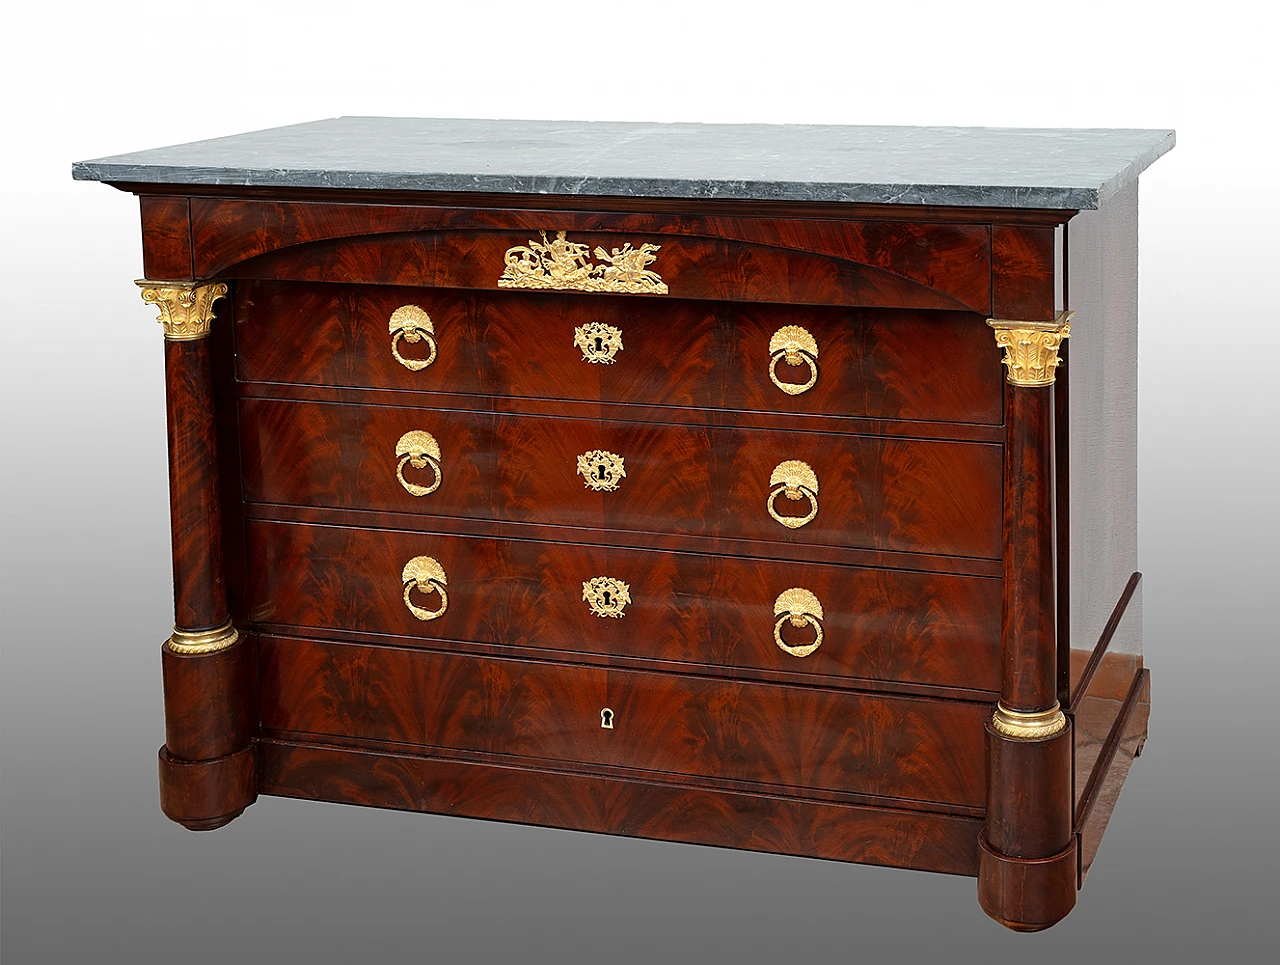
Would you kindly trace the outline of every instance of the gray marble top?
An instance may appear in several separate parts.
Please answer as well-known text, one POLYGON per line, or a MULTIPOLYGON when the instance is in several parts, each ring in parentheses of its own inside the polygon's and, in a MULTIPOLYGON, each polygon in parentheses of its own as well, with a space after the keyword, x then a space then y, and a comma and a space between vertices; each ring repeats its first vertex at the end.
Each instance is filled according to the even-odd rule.
POLYGON ((1080 209, 1094 209, 1174 146, 1174 131, 1130 129, 1030 129, 797 125, 683 124, 342 117, 75 163, 71 171, 75 179, 121 182, 352 189, 423 190, 640 197, 844 202, 1080 209))

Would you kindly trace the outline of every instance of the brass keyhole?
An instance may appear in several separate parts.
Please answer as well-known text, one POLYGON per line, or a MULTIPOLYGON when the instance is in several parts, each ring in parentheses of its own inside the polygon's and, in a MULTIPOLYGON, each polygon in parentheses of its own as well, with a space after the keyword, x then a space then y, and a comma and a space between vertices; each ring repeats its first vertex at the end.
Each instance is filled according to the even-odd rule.
POLYGON ((597 478, 600 480, 607 480, 606 467, 602 464, 597 465, 597 478))
POLYGON ((629 585, 613 578, 600 576, 583 583, 583 601, 587 603, 593 613, 600 617, 621 618, 625 607, 631 602, 629 585))
POLYGON ((600 710, 601 722, 602 729, 614 729, 614 711, 607 707, 600 710))
POLYGON ((590 322, 574 329, 574 345, 581 349, 584 362, 600 364, 612 364, 616 353, 623 349, 621 329, 599 322, 590 322))

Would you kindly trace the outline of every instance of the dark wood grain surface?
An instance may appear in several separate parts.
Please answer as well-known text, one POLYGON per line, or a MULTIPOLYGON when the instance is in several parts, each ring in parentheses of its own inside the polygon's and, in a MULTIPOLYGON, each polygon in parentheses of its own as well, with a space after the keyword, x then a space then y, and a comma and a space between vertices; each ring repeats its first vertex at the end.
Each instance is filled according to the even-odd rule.
MULTIPOLYGON (((166 345, 176 622, 188 630, 215 626, 231 614, 245 638, 214 657, 163 655, 168 741, 159 758, 163 811, 192 830, 222 826, 263 792, 975 875, 987 914, 1020 931, 1047 927, 1069 910, 1123 776, 1145 733, 1146 678, 1092 716, 1079 699, 1069 709, 1088 734, 1027 743, 998 738, 988 723, 995 694, 1015 709, 1037 709, 1068 693, 1069 570, 1066 391, 1006 387, 986 316, 1048 321, 1056 306, 1055 232, 1073 212, 751 202, 327 191, 218 186, 140 187, 145 273, 153 279, 223 278, 234 283, 210 340, 166 345), (624 296, 498 289, 504 253, 544 229, 602 248, 654 242, 669 296, 624 296), (807 461, 820 478, 818 518, 792 531, 766 515, 770 471, 786 458, 807 461), (802 659, 775 645, 773 601, 788 587, 808 587, 823 604, 823 645, 802 659), (792 396, 769 381, 769 337, 785 324, 805 327, 819 344, 817 383, 792 396), (395 481, 396 441, 411 428, 431 432, 443 448, 443 486, 415 498, 395 481), (419 621, 404 604, 401 567, 417 555, 435 556, 448 573, 449 606, 439 620, 419 621), (439 351, 433 365, 413 372, 392 358, 389 315, 410 303, 431 314, 439 351), (593 492, 576 472, 576 457, 592 448, 623 455, 628 473, 617 492, 593 492), (599 575, 628 582, 631 599, 621 620, 596 617, 582 598, 582 582, 599 575), (611 365, 588 364, 573 343, 574 329, 592 321, 619 328, 624 346, 611 365), (1117 763, 1085 787, 1071 788, 1071 745, 1117 763), (1111 731, 1112 706, 1142 708, 1111 731), (1076 794, 1090 819, 1068 828, 1076 794)), ((778 365, 783 381, 804 381, 805 368, 778 365)), ((793 644, 813 631, 786 626, 793 644)))
POLYGON ((670 405, 657 402, 605 402, 395 389, 357 388, 294 383, 240 381, 236 388, 240 398, 292 399, 302 401, 346 403, 357 398, 365 404, 467 412, 488 411, 535 416, 558 416, 601 419, 610 423, 657 422, 693 426, 816 432, 859 435, 882 435, 900 438, 980 442, 1003 445, 1005 437, 1003 424, 966 423, 875 418, 842 414, 794 414, 777 411, 731 409, 670 405))
POLYGON ((228 617, 226 587, 222 561, 222 519, 213 388, 209 338, 164 342, 169 458, 169 479, 175 624, 186 631, 218 628, 228 617))
POLYGON ((1037 321, 1053 320, 1055 301, 1055 229, 1045 226, 997 224, 992 226, 992 316, 1003 319, 1037 321))
POLYGON ((1056 626, 1056 578, 1053 533, 1054 492, 1053 459, 1053 387, 1010 386, 1007 398, 1004 504, 1004 605, 1002 702, 1010 709, 1031 712, 1053 707, 1058 693, 1056 626))
POLYGON ((659 675, 624 670, 472 657, 406 649, 326 643, 264 635, 261 639, 263 725, 267 733, 343 737, 493 753, 734 779, 781 787, 813 787, 976 807, 984 800, 982 722, 988 711, 986 705, 719 680, 687 675, 659 675), (601 711, 612 709, 614 727, 601 727, 601 711))
POLYGON ((877 806, 798 799, 766 793, 692 786, 650 776, 645 780, 600 774, 599 769, 576 772, 499 760, 471 760, 271 739, 259 744, 260 792, 265 794, 449 814, 545 826, 886 865, 972 876, 977 871, 980 818, 877 806))
MULTIPOLYGON (((1059 612, 1069 612, 1069 602, 1057 599, 1061 587, 1056 566, 1072 562, 1055 545, 1055 511, 1070 511, 1069 501, 1060 499, 1056 490, 1064 477, 1055 473, 1055 427, 1068 419, 1066 409, 1055 404, 1055 387, 1010 384, 1006 387, 1001 705, 1023 713, 1057 710, 1065 679, 1057 637, 1059 612)), ((987 810, 980 855, 979 902, 987 914, 1016 931, 1036 931, 1050 926, 1068 913, 1075 902, 1077 853, 1072 828, 1072 730, 1069 718, 1064 729, 1047 737, 1011 736, 987 723, 987 810)), ((993 227, 993 282, 995 305, 1002 318, 1043 321, 1053 318, 1056 303, 1053 232, 1045 227, 993 227)))
POLYGON ((256 747, 251 744, 229 755, 211 760, 189 761, 173 757, 165 746, 160 749, 158 762, 160 801, 162 812, 170 819, 193 831, 212 830, 224 826, 243 812, 257 798, 256 763, 256 747))
POLYGON ((1015 740, 999 734, 988 721, 987 776, 988 791, 985 835, 988 843, 999 854, 1014 858, 1039 858, 1058 853, 1069 844, 1072 833, 1072 761, 1074 742, 1070 727, 1049 738, 1037 740, 1015 740))
POLYGON ((994 690, 998 685, 1000 580, 950 575, 720 557, 696 553, 660 553, 614 547, 252 521, 247 524, 252 594, 251 620, 257 624, 399 635, 405 643, 456 640, 571 653, 627 656, 702 664, 994 690), (794 585, 812 590, 824 607, 824 642, 813 654, 799 659, 779 649, 773 637, 775 599, 794 585), (449 601, 445 615, 430 621, 417 620, 403 603, 402 567, 419 555, 436 558, 447 572, 449 601), (605 575, 629 584, 631 601, 621 618, 597 617, 583 600, 583 582, 605 575))
POLYGON ((247 582, 247 562, 244 528, 246 505, 244 499, 238 400, 239 388, 235 374, 234 315, 234 297, 219 302, 220 315, 208 338, 212 368, 213 412, 222 523, 222 557, 228 608, 234 626, 241 629, 248 625, 247 582))
MULTIPOLYGON (((229 392, 231 328, 224 320, 215 337, 165 342, 166 383, 175 610, 175 623, 185 631, 222 627, 228 620, 227 572, 242 576, 243 531, 237 528, 240 506, 238 479, 227 468, 237 466, 238 438, 228 438, 227 411, 234 417, 234 392, 229 392), (229 528, 234 555, 228 567, 223 554, 223 536, 229 528), (219 438, 232 444, 230 454, 219 451, 219 438), (233 514, 225 522, 221 512, 226 504, 233 514)), ((207 830, 224 825, 238 815, 256 796, 254 740, 258 732, 257 644, 242 636, 233 646, 213 653, 179 655, 166 646, 162 652, 166 742, 159 755, 161 808, 167 816, 193 830, 207 830)))
POLYGON ((140 197, 143 249, 143 273, 145 278, 155 281, 189 280, 194 278, 189 205, 189 200, 186 196, 152 195, 148 194, 140 197))
MULTIPOLYGON (((459 292, 451 290, 242 281, 236 285, 238 373, 246 381, 385 388, 422 392, 759 411, 784 415, 826 414, 862 418, 997 425, 1003 421, 1000 361, 982 317, 966 312, 933 312, 750 305, 541 292, 459 292), (817 340, 819 376, 812 390, 788 396, 769 380, 770 337, 785 325, 800 325, 817 340), (411 372, 392 357, 388 320, 397 307, 416 304, 431 316, 439 349, 436 360, 426 369, 411 372), (588 363, 574 343, 575 329, 590 322, 609 324, 622 332, 623 346, 611 364, 588 363)), ((804 382, 806 370, 781 362, 779 379, 804 382)), ((400 341, 401 353, 426 357, 424 344, 408 345, 400 341)))
POLYGON ((1001 560, 873 550, 819 544, 688 536, 630 530, 612 530, 529 523, 506 522, 464 517, 437 518, 438 526, 426 523, 422 515, 362 510, 326 509, 284 504, 246 503, 243 510, 246 519, 383 529, 419 531, 434 528, 455 535, 505 539, 521 539, 660 551, 752 557, 782 563, 818 563, 994 578, 1001 578, 1001 560))
POLYGON ((249 637, 242 636, 232 647, 216 653, 200 655, 179 655, 165 646, 161 652, 164 689, 166 733, 165 747, 172 757, 185 760, 207 760, 226 756, 247 747, 257 735, 259 721, 258 700, 257 643, 249 637))
POLYGON ((979 842, 978 899, 980 905, 989 916, 1011 930, 1027 933, 1045 930, 1064 918, 1074 907, 1077 897, 1077 878, 1078 846, 1074 837, 1062 851, 1046 857, 1012 858, 995 851, 983 834, 979 842))
MULTIPOLYGON (((1072 544, 1071 536, 1072 518, 1070 491, 1071 464, 1070 451, 1071 445, 1069 339, 1062 341, 1059 347, 1060 362, 1054 387, 1053 414, 1054 443, 1053 448, 1054 482, 1056 595, 1057 697, 1064 709, 1069 702, 1072 684, 1072 611, 1071 570, 1072 544)), ((1065 227, 1062 256, 1066 260, 1065 227)), ((1066 295, 1064 280, 1064 304, 1066 295)))
MULTIPOLYGON (((242 401, 240 423, 247 501, 444 516, 459 516, 615 530, 632 530, 989 558, 1001 556, 1001 448, 994 445, 744 429, 740 430, 363 405, 357 396, 342 405, 256 399, 242 401), (817 516, 801 528, 788 528, 770 516, 771 473, 784 460, 803 460, 815 470, 819 484, 817 516), (428 431, 441 447, 440 486, 430 493, 415 496, 397 478, 397 441, 410 431, 428 431), (591 490, 578 470, 578 457, 599 449, 622 456, 626 474, 612 491, 591 490)), ((813 504, 779 495, 772 502, 779 516, 802 516, 813 504)), ((409 483, 427 488, 436 481, 436 470, 405 465, 401 473, 409 483)))
POLYGON ((1007 395, 983 316, 1041 319, 1054 297, 1054 218, 901 220, 757 216, 751 206, 626 210, 613 203, 565 208, 177 197, 143 201, 148 273, 237 278, 235 337, 218 343, 219 387, 186 384, 181 370, 208 371, 210 350, 171 366, 171 439, 208 459, 173 458, 186 516, 174 518, 176 586, 194 614, 227 612, 225 577, 249 626, 302 633, 253 635, 217 664, 165 659, 174 743, 211 759, 190 765, 166 750, 160 759, 165 812, 193 829, 223 824, 254 798, 249 784, 312 796, 492 816, 496 805, 422 791, 429 772, 510 788, 506 802, 535 787, 567 801, 588 785, 623 805, 567 819, 550 806, 543 823, 720 843, 707 826, 673 825, 664 810, 677 802, 718 822, 724 844, 817 854, 811 831, 825 818, 831 856, 973 872, 977 818, 986 809, 985 909, 1012 928, 1040 927, 1070 905, 1061 894, 1061 753, 1004 741, 984 752, 989 703, 960 697, 997 689, 1017 708, 1059 689, 1053 637, 1052 480, 1052 404, 1007 395), (541 228, 570 230, 584 244, 662 243, 658 269, 676 297, 630 298, 496 290, 504 252, 541 228), (808 462, 820 478, 818 518, 793 531, 766 513, 770 470, 786 458, 808 462), (823 646, 803 659, 774 644, 773 599, 788 586, 807 586, 823 601, 823 646), (810 330, 821 347, 814 389, 790 396, 768 381, 769 337, 786 323, 810 330), (435 555, 449 574, 449 607, 437 621, 416 621, 404 604, 400 567, 414 555, 435 555), (431 313, 439 350, 434 365, 413 373, 392 358, 386 320, 406 303, 431 313), (396 440, 416 428, 441 442, 444 485, 415 498, 395 481, 396 440), (622 620, 601 620, 581 600, 582 581, 602 574, 626 581, 633 597, 622 620), (587 364, 572 343, 573 329, 594 320, 618 327, 625 346, 611 366, 587 364), (617 492, 593 492, 576 473, 576 457, 592 448, 619 453, 628 469, 617 492), (261 656, 262 775, 241 746, 256 730, 245 672, 261 656), (237 476, 243 498, 218 498, 191 517, 205 475, 237 476), (1004 579, 928 571, 923 562, 950 558, 976 573, 1001 560, 1004 579), (181 398, 217 415, 197 439, 181 398), (940 821, 969 821, 970 843, 963 855, 940 821), (801 799, 804 795, 860 795, 902 806, 801 799), (937 689, 937 697, 858 689, 861 684, 937 689), (633 531, 656 548, 626 548, 612 535, 633 531), (859 551, 899 569, 847 565, 859 551), (413 794, 386 784, 393 772, 417 783, 413 794), (761 820, 781 822, 764 845, 755 833, 761 820), (693 551, 698 539, 728 554, 693 551), (950 819, 918 808, 956 808, 950 819))
POLYGON ((218 275, 496 289, 506 250, 538 238, 537 231, 572 231, 576 242, 613 249, 625 243, 662 245, 656 270, 678 298, 955 309, 985 312, 990 308, 990 231, 988 226, 905 221, 788 221, 745 219, 695 213, 544 211, 504 208, 454 208, 192 198, 191 209, 195 270, 202 277, 218 275))

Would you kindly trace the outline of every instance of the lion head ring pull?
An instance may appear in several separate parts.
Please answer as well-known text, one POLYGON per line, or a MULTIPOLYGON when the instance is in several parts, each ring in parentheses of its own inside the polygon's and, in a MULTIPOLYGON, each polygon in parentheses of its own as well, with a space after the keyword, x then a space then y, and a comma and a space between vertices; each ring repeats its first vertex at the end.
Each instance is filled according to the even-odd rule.
POLYGON ((417 371, 424 369, 433 363, 437 355, 437 345, 434 335, 434 326, 428 314, 420 307, 411 304, 399 307, 391 314, 389 322, 389 332, 392 337, 391 344, 391 351, 396 360, 408 370, 417 371), (407 358, 400 353, 399 349, 402 338, 405 343, 414 344, 425 340, 429 351, 427 359, 407 358))
POLYGON ((397 460, 396 475, 403 488, 415 497, 427 495, 438 489, 442 482, 441 453, 438 443, 430 433, 418 429, 403 434, 398 441, 395 449, 397 460), (407 465, 419 471, 430 467, 435 477, 429 485, 422 485, 405 479, 404 470, 407 465))
POLYGON ((774 604, 774 613, 777 618, 774 627, 774 639, 780 649, 793 656, 804 657, 816 651, 823 641, 823 631, 822 627, 823 609, 817 597, 807 589, 796 587, 787 590, 780 594, 774 604), (802 629, 807 626, 813 626, 815 637, 811 643, 800 645, 789 644, 783 639, 782 628, 788 623, 795 628, 802 629))
POLYGON ((807 391, 815 385, 818 377, 817 357, 818 353, 817 343, 812 334, 800 326, 789 325, 781 328, 771 337, 769 345, 770 362, 769 371, 770 378, 777 387, 789 395, 798 395, 807 391), (784 382, 776 375, 779 361, 784 361, 790 366, 808 366, 809 378, 805 383, 784 382))
POLYGON ((432 557, 420 556, 410 560, 405 566, 402 573, 404 603, 416 619, 423 621, 428 621, 436 619, 444 614, 448 605, 446 586, 447 582, 445 570, 439 562, 432 557), (416 590, 423 594, 437 593, 439 597, 439 608, 432 610, 418 606, 411 600, 411 594, 416 590))
POLYGON ((797 529, 804 526, 816 517, 818 510, 818 482, 815 472, 807 463, 799 460, 789 460, 781 463, 773 470, 769 483, 771 487, 767 503, 767 509, 772 518, 787 528, 797 529), (778 513, 774 505, 780 494, 793 501, 807 500, 810 510, 803 516, 785 516, 778 513))

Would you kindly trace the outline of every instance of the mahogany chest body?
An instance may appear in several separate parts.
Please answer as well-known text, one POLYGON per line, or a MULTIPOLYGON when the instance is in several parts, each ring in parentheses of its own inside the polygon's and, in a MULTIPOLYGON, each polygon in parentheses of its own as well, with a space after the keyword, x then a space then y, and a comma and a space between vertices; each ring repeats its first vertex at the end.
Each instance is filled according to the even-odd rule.
POLYGON ((1136 174, 1093 205, 912 204, 497 189, 445 190, 433 185, 211 182, 192 167, 91 162, 76 171, 141 196, 145 294, 165 323, 176 628, 163 650, 167 731, 159 762, 164 813, 193 830, 223 826, 265 793, 977 875, 982 908, 1011 928, 1039 930, 1069 912, 1146 724, 1147 671, 1142 669, 1132 500, 1136 289, 1136 174))

